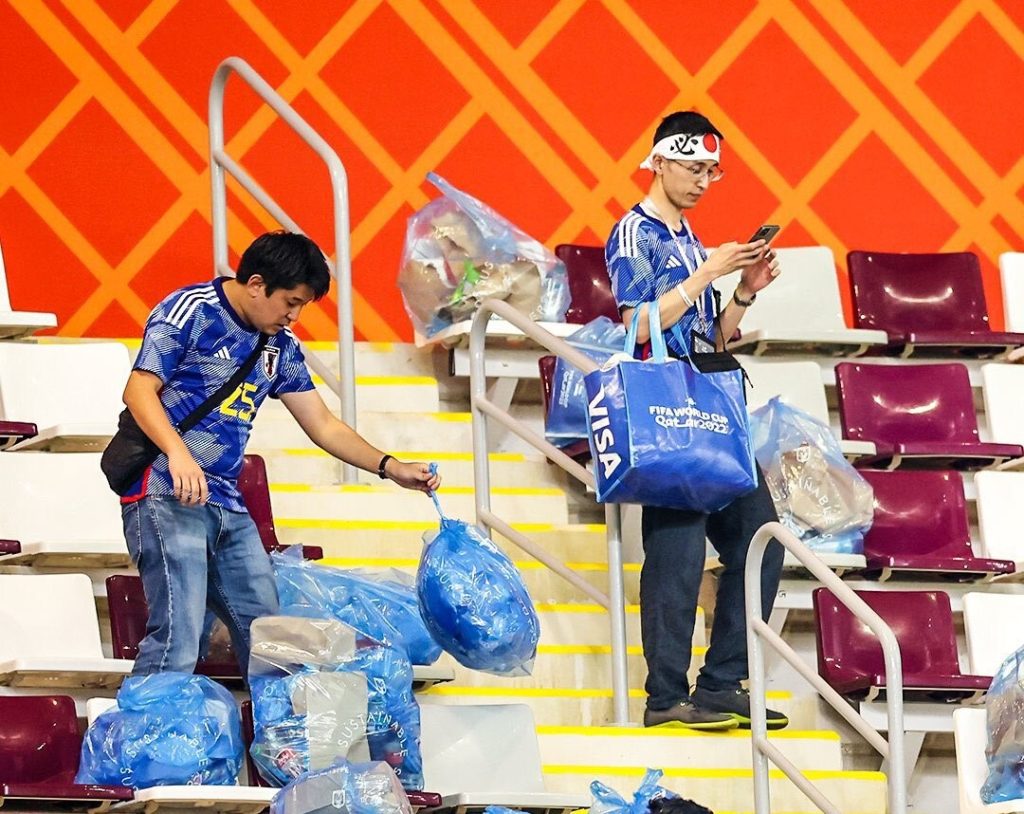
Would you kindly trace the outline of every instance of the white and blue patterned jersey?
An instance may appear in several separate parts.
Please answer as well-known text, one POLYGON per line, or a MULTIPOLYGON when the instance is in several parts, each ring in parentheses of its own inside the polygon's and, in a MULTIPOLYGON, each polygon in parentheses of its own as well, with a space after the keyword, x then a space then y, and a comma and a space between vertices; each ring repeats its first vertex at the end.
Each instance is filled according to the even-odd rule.
MULTIPOLYGON (((173 426, 178 425, 233 375, 258 344, 259 332, 242 321, 223 292, 224 278, 186 287, 169 294, 150 314, 134 369, 153 373, 164 383, 158 396, 173 426)), ((233 511, 246 511, 236 484, 255 414, 266 397, 313 389, 297 338, 286 328, 271 336, 248 376, 226 399, 183 436, 183 440, 205 475, 209 489, 209 503, 233 511)), ((129 503, 149 495, 173 496, 173 483, 168 471, 168 458, 162 454, 121 500, 129 503)))
MULTIPOLYGON (((704 247, 688 227, 678 237, 678 245, 666 225, 659 219, 652 217, 638 204, 628 211, 614 226, 606 244, 605 257, 611 280, 611 287, 619 308, 634 308, 645 303, 652 303, 689 277, 707 256, 704 247)), ((697 302, 684 313, 678 322, 687 347, 682 349, 673 334, 666 330, 667 346, 677 354, 691 351, 691 331, 695 328, 714 342, 714 304, 710 285, 697 302), (698 319, 698 306, 703 316, 706 330, 698 319)))

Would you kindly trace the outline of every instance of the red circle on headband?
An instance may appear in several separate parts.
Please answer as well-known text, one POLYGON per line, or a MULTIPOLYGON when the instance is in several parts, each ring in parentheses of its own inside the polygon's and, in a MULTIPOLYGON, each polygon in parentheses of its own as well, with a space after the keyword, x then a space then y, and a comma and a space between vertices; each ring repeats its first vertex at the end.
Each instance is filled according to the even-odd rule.
POLYGON ((718 151, 718 139, 713 133, 706 133, 703 137, 703 146, 707 151, 712 153, 718 151))

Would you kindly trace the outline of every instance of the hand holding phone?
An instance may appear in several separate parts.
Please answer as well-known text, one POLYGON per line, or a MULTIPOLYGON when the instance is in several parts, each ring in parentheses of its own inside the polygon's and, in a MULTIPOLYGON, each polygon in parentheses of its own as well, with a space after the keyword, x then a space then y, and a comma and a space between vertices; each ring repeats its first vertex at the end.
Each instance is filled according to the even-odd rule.
POLYGON ((782 228, 780 226, 772 224, 766 224, 761 226, 747 242, 752 243, 762 239, 768 244, 782 228))

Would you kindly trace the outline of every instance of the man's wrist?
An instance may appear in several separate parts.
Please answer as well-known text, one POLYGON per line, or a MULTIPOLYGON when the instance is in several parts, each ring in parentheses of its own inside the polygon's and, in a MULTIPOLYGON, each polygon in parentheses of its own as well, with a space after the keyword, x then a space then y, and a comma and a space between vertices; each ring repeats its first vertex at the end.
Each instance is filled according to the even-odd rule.
POLYGON ((748 290, 742 283, 739 283, 733 293, 733 300, 736 305, 745 308, 751 306, 756 299, 756 293, 748 290))

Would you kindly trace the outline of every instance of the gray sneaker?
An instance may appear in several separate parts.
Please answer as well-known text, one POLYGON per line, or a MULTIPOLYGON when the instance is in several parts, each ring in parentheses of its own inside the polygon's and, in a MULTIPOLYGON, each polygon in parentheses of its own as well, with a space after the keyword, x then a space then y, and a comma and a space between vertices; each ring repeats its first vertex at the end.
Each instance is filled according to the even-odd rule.
MULTIPOLYGON (((694 691, 692 696, 695 703, 705 710, 728 714, 732 716, 741 728, 750 728, 750 699, 749 692, 743 689, 711 691, 697 687, 694 691)), ((767 729, 774 730, 785 728, 789 723, 788 717, 779 712, 767 709, 767 729)))
POLYGON ((732 729, 738 727, 738 722, 732 715, 709 711, 701 708, 690 701, 685 701, 677 704, 665 710, 656 710, 646 709, 644 715, 644 727, 662 726, 679 727, 704 731, 716 731, 732 729))

